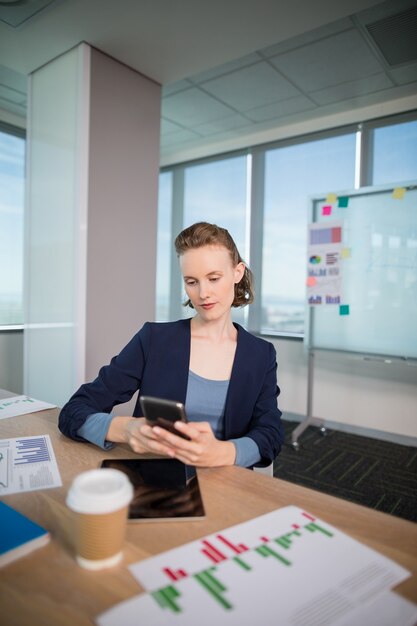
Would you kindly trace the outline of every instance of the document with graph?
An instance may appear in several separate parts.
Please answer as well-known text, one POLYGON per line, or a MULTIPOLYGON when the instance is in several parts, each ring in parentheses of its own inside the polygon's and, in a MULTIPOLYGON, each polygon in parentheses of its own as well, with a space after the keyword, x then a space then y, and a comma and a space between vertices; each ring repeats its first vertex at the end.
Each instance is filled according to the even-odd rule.
POLYGON ((45 410, 55 408, 55 405, 42 401, 37 400, 28 396, 23 395, 21 396, 16 396, 0 399, 0 419, 3 419, 45 410))
MULTIPOLYGON (((132 625, 142 623, 152 626, 174 624, 200 626, 209 625, 276 624, 292 626, 344 625, 350 622, 350 617, 358 619, 372 599, 374 609, 378 614, 378 606, 391 606, 400 596, 386 594, 411 574, 394 562, 298 507, 288 506, 129 566, 130 570, 146 592, 120 604, 97 618, 99 626, 132 625)), ((415 606, 411 604, 411 610, 416 617, 415 606)), ((380 624, 385 624, 380 613, 380 624)))
POLYGON ((62 485, 60 474, 49 435, 42 435, 0 440, 0 497, 4 495, 28 491, 57 487, 62 485))

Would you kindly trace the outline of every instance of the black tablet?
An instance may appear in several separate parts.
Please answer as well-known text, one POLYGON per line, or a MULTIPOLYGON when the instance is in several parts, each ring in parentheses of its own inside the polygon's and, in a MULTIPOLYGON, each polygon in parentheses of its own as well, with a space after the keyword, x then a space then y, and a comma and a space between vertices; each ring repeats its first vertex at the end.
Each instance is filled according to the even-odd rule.
POLYGON ((107 459, 102 461, 101 467, 117 469, 125 473, 133 484, 134 490, 134 496, 129 508, 129 521, 165 521, 172 520, 176 521, 201 519, 205 517, 205 512, 200 490, 196 471, 193 466, 188 466, 175 459, 107 459))

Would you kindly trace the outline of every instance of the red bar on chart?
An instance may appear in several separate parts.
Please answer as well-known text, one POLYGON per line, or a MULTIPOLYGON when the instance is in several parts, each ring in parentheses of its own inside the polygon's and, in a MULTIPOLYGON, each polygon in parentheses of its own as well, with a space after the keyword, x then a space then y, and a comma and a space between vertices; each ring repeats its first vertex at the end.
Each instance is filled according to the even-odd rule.
POLYGON ((262 536, 260 537, 261 541, 262 541, 266 543, 267 543, 271 540, 269 538, 265 536, 262 536))
POLYGON ((223 536, 219 534, 217 537, 220 541, 230 548, 231 550, 237 554, 241 554, 243 552, 248 551, 249 548, 246 545, 242 544, 238 544, 236 545, 234 544, 223 536))
POLYGON ((187 573, 183 569, 173 570, 169 567, 165 567, 164 569, 163 567, 163 571, 172 581, 176 581, 181 579, 182 578, 187 577, 187 573))
POLYGON ((217 563, 218 563, 227 559, 227 557, 206 540, 201 541, 207 547, 204 549, 200 551, 207 556, 212 562, 217 563))
POLYGON ((315 521, 315 518, 309 514, 305 512, 302 512, 302 515, 311 521, 315 521))

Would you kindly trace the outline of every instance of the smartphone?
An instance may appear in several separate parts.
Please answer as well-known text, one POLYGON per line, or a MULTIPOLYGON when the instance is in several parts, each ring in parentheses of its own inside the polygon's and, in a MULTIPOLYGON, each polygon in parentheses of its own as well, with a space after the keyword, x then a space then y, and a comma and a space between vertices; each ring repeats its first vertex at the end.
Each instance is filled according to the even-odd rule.
POLYGON ((182 403, 155 397, 147 396, 140 397, 140 402, 142 410, 147 422, 151 426, 159 426, 173 433, 186 439, 190 439, 178 431, 174 426, 174 422, 179 421, 188 422, 184 406, 182 403))

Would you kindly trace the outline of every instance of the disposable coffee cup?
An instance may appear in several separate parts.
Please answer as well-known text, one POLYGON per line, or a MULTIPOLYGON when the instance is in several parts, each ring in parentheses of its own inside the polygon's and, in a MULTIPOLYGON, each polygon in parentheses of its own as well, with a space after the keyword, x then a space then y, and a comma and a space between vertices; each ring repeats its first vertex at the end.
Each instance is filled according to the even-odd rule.
POLYGON ((113 566, 120 562, 122 558, 122 551, 128 515, 128 507, 133 495, 133 487, 127 476, 119 470, 106 468, 83 472, 74 479, 67 496, 67 505, 73 511, 74 524, 76 559, 79 565, 89 570, 97 570, 113 566))

